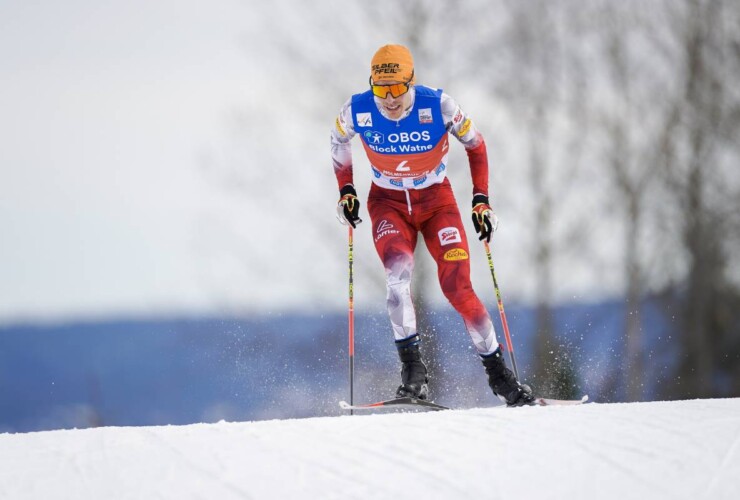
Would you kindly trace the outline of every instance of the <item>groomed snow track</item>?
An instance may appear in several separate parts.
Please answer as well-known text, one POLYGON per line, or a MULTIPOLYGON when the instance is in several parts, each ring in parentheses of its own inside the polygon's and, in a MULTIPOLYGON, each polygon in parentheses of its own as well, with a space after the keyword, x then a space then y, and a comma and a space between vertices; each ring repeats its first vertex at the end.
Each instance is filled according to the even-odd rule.
POLYGON ((575 407, 495 408, 437 412, 391 413, 291 420, 187 425, 176 427, 105 428, 0 435, 0 499, 286 499, 411 498, 436 499, 656 499, 740 499, 740 399, 621 404, 589 404, 575 407))

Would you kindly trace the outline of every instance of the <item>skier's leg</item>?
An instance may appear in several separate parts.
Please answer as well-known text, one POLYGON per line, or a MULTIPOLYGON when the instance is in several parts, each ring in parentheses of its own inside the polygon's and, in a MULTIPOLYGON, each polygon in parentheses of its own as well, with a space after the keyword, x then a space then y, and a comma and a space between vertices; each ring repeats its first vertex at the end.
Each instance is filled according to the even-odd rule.
POLYGON ((462 317, 471 338, 479 354, 483 356, 491 354, 499 347, 490 315, 474 291, 470 279, 470 264, 468 243, 459 212, 455 205, 447 205, 427 220, 422 228, 426 246, 437 263, 439 281, 444 295, 462 317))
POLYGON ((459 212, 456 205, 447 205, 426 220, 422 228, 426 246, 438 264, 438 276, 443 292, 452 305, 462 316, 467 329, 480 356, 488 377, 488 383, 494 393, 509 406, 519 406, 533 403, 534 399, 528 386, 521 385, 509 368, 506 367, 489 314, 473 290, 470 280, 469 248, 459 212))
POLYGON ((387 307, 396 342, 402 342, 417 335, 415 311, 413 306, 410 288, 414 265, 413 253, 417 238, 417 231, 408 223, 403 214, 390 205, 369 200, 368 207, 372 222, 372 234, 376 250, 385 268, 387 291, 387 307))
POLYGON ((372 219, 373 237, 376 250, 385 268, 387 288, 387 307, 393 329, 395 342, 402 365, 401 377, 402 383, 395 393, 399 397, 411 396, 426 400, 428 393, 428 385, 427 370, 421 359, 419 347, 419 336, 416 329, 416 319, 410 289, 413 270, 413 253, 417 238, 417 230, 410 224, 405 214, 391 203, 385 203, 371 198, 368 203, 368 210, 372 219))

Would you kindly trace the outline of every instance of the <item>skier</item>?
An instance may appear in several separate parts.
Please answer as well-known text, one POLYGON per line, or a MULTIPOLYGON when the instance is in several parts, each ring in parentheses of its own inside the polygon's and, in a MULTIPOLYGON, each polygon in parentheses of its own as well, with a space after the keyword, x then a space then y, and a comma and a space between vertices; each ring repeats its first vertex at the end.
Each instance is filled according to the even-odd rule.
POLYGON ((353 183, 351 140, 358 133, 371 165, 373 177, 368 199, 368 207, 376 250, 385 268, 387 284, 387 306, 402 367, 401 382, 395 396, 427 399, 429 379, 419 351, 420 340, 410 290, 414 263, 413 252, 420 232, 438 267, 438 277, 443 293, 461 316, 485 368, 492 392, 509 406, 531 405, 535 401, 528 386, 520 384, 511 370, 506 367, 489 314, 473 290, 470 279, 469 249, 461 218, 446 171, 450 134, 462 143, 467 152, 473 183, 472 220, 480 240, 489 241, 499 222, 490 205, 488 195, 488 162, 485 142, 470 118, 450 96, 437 89, 415 84, 414 62, 410 51, 402 45, 385 45, 377 51, 371 61, 370 90, 352 96, 342 107, 331 132, 331 152, 340 195, 336 213, 341 223, 355 227, 362 221, 359 216, 360 204, 353 183))

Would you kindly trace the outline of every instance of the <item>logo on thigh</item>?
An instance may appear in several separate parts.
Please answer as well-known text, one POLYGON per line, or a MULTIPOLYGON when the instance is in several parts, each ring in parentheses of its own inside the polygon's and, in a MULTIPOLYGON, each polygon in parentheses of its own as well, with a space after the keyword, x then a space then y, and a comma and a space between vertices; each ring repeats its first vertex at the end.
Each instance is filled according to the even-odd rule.
POLYGON ((449 250, 445 253, 443 257, 445 261, 455 261, 466 260, 469 258, 467 253, 464 249, 458 248, 454 248, 449 250))
POLYGON ((383 237, 390 234, 400 234, 400 231, 394 229, 394 226, 385 219, 378 223, 376 230, 376 236, 374 240, 376 243, 383 237))
POLYGON ((438 233, 439 239, 442 246, 449 245, 449 244, 458 243, 462 242, 461 236, 459 230, 454 227, 447 227, 442 229, 438 233))

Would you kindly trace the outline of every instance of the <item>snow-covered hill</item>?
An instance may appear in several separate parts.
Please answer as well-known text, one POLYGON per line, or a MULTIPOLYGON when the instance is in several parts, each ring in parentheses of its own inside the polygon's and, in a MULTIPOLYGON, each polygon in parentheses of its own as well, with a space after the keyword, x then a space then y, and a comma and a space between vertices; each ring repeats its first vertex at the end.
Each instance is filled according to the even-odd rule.
POLYGON ((176 427, 103 428, 0 435, 0 499, 149 499, 153 498, 254 499, 400 498, 565 499, 740 499, 740 399, 630 404, 588 404, 580 407, 496 408, 430 413, 379 414, 260 422, 201 424, 176 427))

